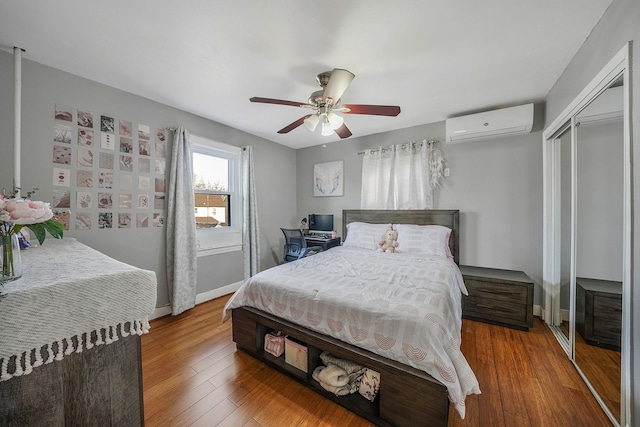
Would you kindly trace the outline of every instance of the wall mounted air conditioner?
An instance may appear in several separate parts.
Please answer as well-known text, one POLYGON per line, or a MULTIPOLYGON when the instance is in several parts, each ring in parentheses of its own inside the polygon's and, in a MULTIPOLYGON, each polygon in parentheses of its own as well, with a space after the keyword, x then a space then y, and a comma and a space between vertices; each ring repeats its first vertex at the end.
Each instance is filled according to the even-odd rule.
POLYGON ((531 131, 533 124, 534 111, 532 103, 524 105, 495 110, 464 116, 448 119, 445 122, 447 143, 460 143, 498 137, 527 133, 531 131))

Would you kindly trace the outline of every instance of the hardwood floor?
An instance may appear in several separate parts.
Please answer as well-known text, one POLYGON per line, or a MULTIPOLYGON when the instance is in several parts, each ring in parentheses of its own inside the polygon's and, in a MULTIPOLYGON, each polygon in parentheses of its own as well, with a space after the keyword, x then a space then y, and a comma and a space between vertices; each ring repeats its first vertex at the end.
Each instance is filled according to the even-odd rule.
MULTIPOLYGON (((180 316, 168 316, 152 321, 150 333, 142 336, 142 349, 145 422, 148 427, 165 426, 248 426, 338 426, 363 427, 371 424, 235 348, 231 338, 231 322, 221 323, 222 308, 229 297, 223 297, 199 305, 180 316)), ((538 318, 534 318, 534 326, 528 333, 476 322, 464 320, 462 350, 478 379, 483 394, 469 396, 466 401, 467 415, 462 421, 451 406, 448 426, 510 427, 515 426, 607 426, 611 424, 550 331, 538 318)))

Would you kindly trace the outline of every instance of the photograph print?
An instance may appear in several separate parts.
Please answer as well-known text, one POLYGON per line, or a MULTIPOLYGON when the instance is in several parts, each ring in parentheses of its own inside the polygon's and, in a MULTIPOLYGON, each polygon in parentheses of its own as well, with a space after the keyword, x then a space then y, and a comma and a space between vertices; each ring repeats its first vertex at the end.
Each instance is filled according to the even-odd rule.
POLYGON ((53 172, 52 185, 55 186, 70 187, 70 176, 71 170, 64 168, 53 168, 53 172))
POLYGON ((71 122, 72 120, 73 115, 71 107, 65 105, 57 104, 55 106, 55 119, 58 120, 68 121, 71 122))
POLYGON ((79 129, 78 132, 78 145, 85 146, 92 146, 93 142, 93 131, 91 130, 79 129))
POLYGON ((119 123, 119 132, 121 136, 127 136, 131 137, 132 135, 132 121, 120 120, 119 123))
POLYGON ((55 124, 54 136, 53 140, 56 142, 65 143, 70 144, 72 135, 71 128, 68 126, 60 124, 55 124))
POLYGON ((98 215, 98 228, 101 229, 111 229, 112 227, 112 215, 114 215, 110 212, 100 212, 98 215))
POLYGON ((150 127, 147 125, 139 124, 138 127, 138 138, 140 139, 149 140, 150 138, 150 127))
POLYGON ((80 126, 89 128, 93 128, 93 117, 92 113, 79 110, 77 110, 77 125, 80 126))
POLYGON ((101 116, 100 129, 103 132, 113 133, 115 129, 115 121, 113 117, 103 116, 101 116))
POLYGON ((76 215, 76 230, 90 230, 91 228, 91 214, 87 213, 79 213, 77 214, 76 215))

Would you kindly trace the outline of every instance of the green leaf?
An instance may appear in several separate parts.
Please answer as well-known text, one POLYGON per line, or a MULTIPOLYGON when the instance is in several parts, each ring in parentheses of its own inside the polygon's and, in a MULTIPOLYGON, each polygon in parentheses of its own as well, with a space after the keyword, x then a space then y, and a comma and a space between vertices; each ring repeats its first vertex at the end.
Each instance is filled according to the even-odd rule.
POLYGON ((62 239, 64 230, 64 225, 59 222, 52 219, 42 223, 44 227, 51 235, 52 236, 57 239, 62 239))
POLYGON ((64 226, 57 221, 51 219, 47 221, 42 223, 26 225, 26 226, 36 237, 41 246, 46 237, 47 232, 55 238, 60 239, 63 237, 64 226))
POLYGON ((37 224, 31 224, 26 227, 36 236, 36 237, 40 245, 41 244, 42 244, 45 239, 46 235, 46 231, 44 226, 42 222, 37 224))

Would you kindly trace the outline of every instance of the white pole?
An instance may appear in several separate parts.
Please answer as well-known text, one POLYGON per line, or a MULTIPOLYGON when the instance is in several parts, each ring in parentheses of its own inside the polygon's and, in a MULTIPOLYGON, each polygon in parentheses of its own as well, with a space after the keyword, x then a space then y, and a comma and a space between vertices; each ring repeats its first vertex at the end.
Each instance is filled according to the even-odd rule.
POLYGON ((21 173, 21 82, 21 62, 23 49, 16 47, 13 48, 14 54, 14 188, 22 187, 20 179, 21 173))

